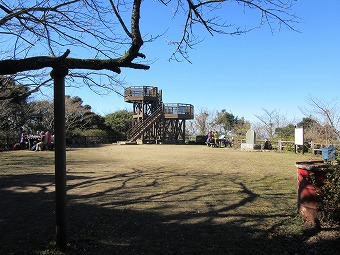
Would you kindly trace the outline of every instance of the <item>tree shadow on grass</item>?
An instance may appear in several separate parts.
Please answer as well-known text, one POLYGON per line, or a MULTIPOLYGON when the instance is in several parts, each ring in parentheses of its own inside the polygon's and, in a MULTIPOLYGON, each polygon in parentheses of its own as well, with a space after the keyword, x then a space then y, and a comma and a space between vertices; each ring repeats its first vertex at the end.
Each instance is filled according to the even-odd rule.
MULTIPOLYGON (((85 174, 68 174, 69 191, 79 188, 90 189, 96 185, 113 184, 104 190, 81 195, 70 192, 68 207, 68 237, 69 245, 67 254, 230 254, 339 254, 339 240, 333 238, 312 243, 304 242, 309 238, 318 234, 320 230, 306 230, 296 234, 287 235, 275 230, 287 219, 287 213, 277 214, 253 214, 249 213, 239 214, 236 209, 242 210, 248 203, 253 203, 259 196, 248 188, 246 183, 230 178, 230 182, 238 189, 235 197, 240 197, 227 205, 215 206, 208 201, 213 199, 214 185, 209 186, 210 195, 197 191, 204 186, 208 186, 210 182, 209 178, 227 178, 218 174, 203 178, 199 175, 178 174, 174 173, 168 174, 160 171, 151 175, 135 168, 132 172, 108 176, 90 177, 85 174), (198 200, 206 206, 204 211, 190 210, 177 211, 168 209, 175 203, 189 203, 198 200), (191 178, 190 182, 182 182, 162 190, 162 185, 175 178, 180 179, 191 178), (269 218, 276 218, 275 224, 266 229, 260 227, 261 222, 269 218), (137 206, 145 203, 157 203, 156 207, 145 208, 137 206)), ((55 224, 53 182, 54 184, 54 174, 24 174, 20 175, 2 175, 0 181, 1 206, 0 217, 0 254, 58 254, 53 249, 55 224)))

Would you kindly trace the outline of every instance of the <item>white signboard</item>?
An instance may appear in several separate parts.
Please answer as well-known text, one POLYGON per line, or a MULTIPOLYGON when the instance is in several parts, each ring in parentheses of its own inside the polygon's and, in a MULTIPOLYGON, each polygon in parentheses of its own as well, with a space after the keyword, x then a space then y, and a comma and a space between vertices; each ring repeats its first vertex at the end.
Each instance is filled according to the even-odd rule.
POLYGON ((295 144, 298 145, 303 145, 304 143, 304 133, 303 128, 295 128, 295 144))

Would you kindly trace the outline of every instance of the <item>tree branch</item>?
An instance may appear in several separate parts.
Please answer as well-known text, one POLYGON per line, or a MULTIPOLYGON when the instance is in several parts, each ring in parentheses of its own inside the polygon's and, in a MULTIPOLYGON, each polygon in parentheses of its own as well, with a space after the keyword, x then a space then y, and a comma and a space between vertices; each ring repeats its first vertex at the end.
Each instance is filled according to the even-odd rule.
POLYGON ((125 54, 125 55, 120 58, 119 57, 119 62, 126 66, 126 64, 130 65, 133 60, 138 57, 146 58, 145 57, 145 55, 139 52, 139 51, 143 44, 142 36, 141 36, 139 24, 140 20, 140 9, 142 0, 134 0, 133 7, 133 9, 131 17, 131 29, 132 43, 129 49, 125 54))
MULTIPOLYGON (((62 62, 70 69, 102 70, 103 69, 109 70, 119 74, 121 72, 120 68, 123 67, 147 70, 150 68, 148 65, 133 63, 135 59, 140 57, 145 58, 145 55, 139 52, 140 49, 143 43, 139 25, 140 19, 140 8, 142 1, 140 0, 134 0, 131 18, 131 34, 127 29, 120 15, 111 0, 110 3, 113 10, 125 32, 131 40, 130 47, 121 57, 115 58, 110 58, 109 55, 95 46, 90 45, 78 37, 67 34, 67 31, 61 31, 52 21, 45 23, 44 19, 41 20, 37 17, 30 14, 31 11, 43 11, 45 16, 45 11, 53 11, 62 17, 66 17, 66 22, 75 25, 68 17, 58 10, 62 5, 58 5, 54 7, 46 8, 48 7, 40 8, 35 6, 31 8, 24 8, 18 11, 8 10, 4 6, 0 6, 1 9, 6 9, 7 16, 1 21, 4 22, 14 17, 19 20, 23 19, 22 14, 26 14, 30 16, 30 20, 38 24, 39 23, 43 24, 43 30, 34 30, 33 27, 29 27, 25 24, 21 23, 26 29, 41 38, 46 38, 50 47, 52 42, 59 43, 50 39, 47 27, 49 27, 55 31, 61 36, 67 37, 74 41, 79 42, 86 46, 86 47, 102 53, 106 59, 99 59, 95 58, 91 59, 67 58, 70 51, 66 51, 65 54, 59 57, 51 56, 45 56, 29 57, 22 59, 12 59, 0 60, 0 74, 14 74, 20 72, 31 70, 37 70, 49 67, 53 68, 62 62)), ((77 2, 80 0, 74 0, 63 4, 65 5, 77 2)), ((94 36, 96 35, 86 30, 89 33, 94 36)), ((109 40, 108 42, 114 43, 113 41, 109 40)))
POLYGON ((78 69, 99 70, 104 69, 109 70, 115 72, 119 74, 121 72, 120 67, 126 67, 130 68, 148 70, 150 67, 146 65, 133 63, 119 59, 110 59, 106 60, 96 59, 88 59, 66 58, 70 52, 68 49, 62 56, 58 57, 44 56, 34 57, 17 60, 4 60, 0 61, 0 75, 13 74, 29 70, 36 70, 48 67, 52 68, 58 65, 63 62, 70 69, 78 69))
POLYGON ((68 2, 62 3, 54 7, 39 7, 23 8, 16 12, 13 12, 7 8, 3 5, 0 5, 0 9, 1 9, 8 14, 8 15, 1 19, 0 20, 0 26, 6 24, 6 22, 7 22, 13 18, 21 19, 23 18, 19 15, 26 14, 30 13, 28 12, 37 11, 43 12, 48 11, 56 11, 57 9, 62 7, 68 5, 72 4, 76 2, 78 2, 81 0, 73 0, 68 2))
POLYGON ((126 34, 131 38, 133 38, 132 34, 130 32, 127 28, 121 16, 118 11, 113 2, 113 0, 109 0, 112 8, 122 27, 126 34))
MULTIPOLYGON (((20 87, 16 88, 8 93, 9 94, 4 94, 0 95, 0 101, 10 99, 17 98, 25 98, 29 97, 32 94, 36 92, 43 86, 51 81, 52 80, 51 78, 36 86, 35 88, 23 93, 21 92, 20 87)), ((3 90, 0 92, 4 92, 3 90)))

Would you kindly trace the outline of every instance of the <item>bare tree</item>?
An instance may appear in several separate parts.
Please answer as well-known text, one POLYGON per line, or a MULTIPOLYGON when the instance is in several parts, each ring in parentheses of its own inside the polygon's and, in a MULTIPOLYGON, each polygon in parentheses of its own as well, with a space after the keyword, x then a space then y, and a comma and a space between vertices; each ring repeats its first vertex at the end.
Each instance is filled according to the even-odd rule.
POLYGON ((254 129, 258 135, 264 138, 273 138, 275 134, 275 130, 278 128, 286 126, 292 122, 287 119, 287 116, 286 116, 282 114, 276 109, 272 110, 262 109, 264 113, 263 115, 254 115, 259 121, 258 123, 254 123, 253 126, 254 129))
POLYGON ((274 124, 277 117, 277 110, 275 109, 271 111, 270 111, 266 109, 262 109, 264 112, 263 116, 257 115, 254 116, 261 122, 257 124, 255 124, 257 133, 264 137, 272 138, 273 137, 275 128, 274 129, 274 124))
POLYGON ((193 121, 193 128, 195 129, 195 133, 201 135, 206 135, 213 127, 213 121, 215 117, 215 114, 212 112, 205 109, 200 109, 198 113, 194 115, 196 116, 195 117, 193 121))
POLYGON ((332 100, 326 101, 319 99, 313 98, 309 98, 308 101, 310 107, 304 109, 300 108, 301 112, 307 117, 313 116, 313 119, 316 120, 316 124, 314 126, 314 134, 317 134, 319 138, 321 138, 327 141, 327 143, 331 143, 340 139, 340 110, 336 99, 332 100))
MULTIPOLYGON (((76 128, 80 128, 81 129, 88 125, 91 120, 88 116, 91 110, 83 106, 82 105, 82 101, 76 101, 69 96, 65 96, 65 121, 66 131, 70 131, 76 128)), ((34 126, 39 129, 50 130, 54 130, 54 109, 53 100, 43 100, 39 101, 35 101, 31 102, 28 106, 30 112, 29 114, 33 122, 37 118, 39 121, 39 125, 30 125, 34 128, 34 126)))
POLYGON ((33 101, 28 104, 29 118, 27 121, 27 129, 34 133, 38 130, 44 131, 48 130, 53 131, 54 129, 54 112, 53 101, 49 100, 40 100, 38 101, 33 101))
MULTIPOLYGON (((0 44, 0 74, 14 74, 16 80, 29 87, 28 93, 37 91, 42 86, 51 85, 51 80, 48 74, 50 68, 63 63, 71 70, 68 76, 73 85, 77 78, 81 78, 80 83, 84 83, 97 92, 103 89, 117 89, 114 85, 119 84, 114 74, 119 74, 122 68, 130 68, 148 70, 150 62, 140 61, 146 57, 141 51, 142 45, 146 42, 152 42, 156 37, 142 35, 140 25, 142 0, 136 0, 129 2, 118 0, 112 0, 101 2, 90 0, 44 0, 28 1, 20 0, 10 1, 0 0, 0 33, 2 37, 0 44), (113 72, 97 72, 105 69, 113 72), (98 75, 108 78, 97 79, 98 75)), ((173 17, 184 21, 182 32, 178 38, 167 38, 168 42, 175 47, 172 58, 179 60, 179 55, 188 60, 188 50, 201 40, 195 34, 196 29, 201 26, 210 34, 241 34, 266 24, 274 31, 274 22, 294 30, 293 26, 297 19, 292 12, 293 0, 280 1, 260 0, 255 1, 243 0, 224 1, 218 0, 201 1, 187 0, 183 1, 179 0, 167 1, 160 0, 154 3, 156 8, 166 7, 169 11, 173 11, 173 17), (256 13, 259 19, 249 27, 230 25, 236 23, 218 15, 228 8, 235 8, 251 14, 256 13)))

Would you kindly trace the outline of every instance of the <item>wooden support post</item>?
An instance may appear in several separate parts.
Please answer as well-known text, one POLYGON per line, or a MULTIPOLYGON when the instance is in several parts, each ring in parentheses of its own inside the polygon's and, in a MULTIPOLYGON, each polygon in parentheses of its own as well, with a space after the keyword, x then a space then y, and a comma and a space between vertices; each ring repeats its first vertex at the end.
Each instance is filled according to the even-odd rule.
POLYGON ((66 184, 66 146, 65 123, 65 77, 68 73, 68 68, 62 65, 52 68, 51 76, 54 80, 54 116, 55 138, 55 185, 56 193, 55 197, 56 201, 56 244, 57 250, 64 252, 67 247, 67 214, 66 209, 67 205, 66 184))
POLYGON ((186 135, 185 129, 186 130, 185 120, 183 120, 182 125, 183 123, 182 129, 183 127, 183 135, 182 133, 183 139, 183 144, 185 144, 186 139, 185 141, 186 135))

